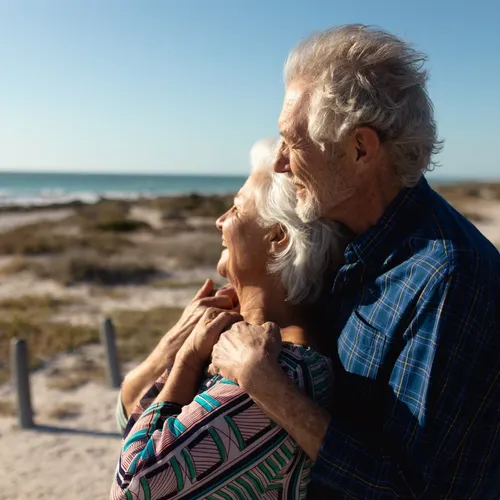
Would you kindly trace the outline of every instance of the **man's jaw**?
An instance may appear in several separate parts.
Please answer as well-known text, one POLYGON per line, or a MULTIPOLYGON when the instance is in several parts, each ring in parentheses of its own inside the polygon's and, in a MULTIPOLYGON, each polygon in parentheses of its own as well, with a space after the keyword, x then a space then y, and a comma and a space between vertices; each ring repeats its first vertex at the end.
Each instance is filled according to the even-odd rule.
POLYGON ((297 194, 297 201, 296 212, 298 216, 302 222, 307 223, 313 222, 321 217, 321 211, 320 207, 318 203, 309 193, 305 192, 305 196, 300 198, 297 194))

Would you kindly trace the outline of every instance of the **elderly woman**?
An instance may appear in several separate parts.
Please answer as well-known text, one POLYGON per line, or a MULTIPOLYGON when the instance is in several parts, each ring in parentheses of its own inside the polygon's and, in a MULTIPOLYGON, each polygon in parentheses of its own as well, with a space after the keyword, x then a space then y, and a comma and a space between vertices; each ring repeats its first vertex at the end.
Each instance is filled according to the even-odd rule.
MULTIPOLYGON (((183 315, 181 330, 192 331, 177 352, 174 365, 165 372, 136 406, 125 429, 123 445, 111 494, 112 499, 155 499, 304 498, 312 463, 289 435, 266 415, 239 386, 218 376, 200 383, 218 335, 238 320, 257 325, 270 320, 279 326, 283 345, 279 359, 283 370, 308 396, 326 409, 332 393, 332 366, 318 334, 314 303, 318 300, 324 285, 323 278, 341 262, 340 233, 335 223, 319 221, 304 225, 294 211, 296 200, 294 186, 286 176, 275 176, 271 169, 274 146, 270 141, 259 141, 251 152, 253 172, 235 198, 233 207, 218 219, 216 224, 222 235, 223 250, 217 271, 227 279, 236 293, 236 297, 230 292, 213 294, 210 282, 205 285, 183 315)), ((125 381, 121 400, 129 412, 138 388, 132 386, 142 377, 136 374, 125 381)), ((121 401, 117 412, 124 419, 121 401)))

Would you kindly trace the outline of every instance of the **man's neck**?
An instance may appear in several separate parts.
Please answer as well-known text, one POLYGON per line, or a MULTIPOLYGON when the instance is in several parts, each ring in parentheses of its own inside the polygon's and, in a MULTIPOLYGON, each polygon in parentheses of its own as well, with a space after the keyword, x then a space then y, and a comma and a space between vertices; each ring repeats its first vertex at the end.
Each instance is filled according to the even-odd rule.
POLYGON ((332 218, 345 224, 354 234, 359 235, 376 225, 390 204, 397 196, 403 188, 400 181, 383 170, 380 175, 364 179, 357 185, 352 196, 342 204, 340 212, 331 215, 332 218))

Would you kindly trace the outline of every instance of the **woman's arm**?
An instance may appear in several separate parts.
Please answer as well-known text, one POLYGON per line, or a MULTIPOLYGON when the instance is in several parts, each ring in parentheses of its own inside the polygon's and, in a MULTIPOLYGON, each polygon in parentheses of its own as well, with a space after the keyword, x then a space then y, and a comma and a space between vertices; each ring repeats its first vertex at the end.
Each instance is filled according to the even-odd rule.
POLYGON ((173 364, 177 353, 196 325, 206 310, 211 307, 230 310, 235 306, 237 300, 231 287, 226 287, 220 290, 214 295, 214 285, 212 280, 207 280, 186 308, 176 325, 169 330, 146 360, 127 374, 123 382, 120 397, 126 419, 138 404, 141 398, 153 385, 160 377, 167 378, 169 369, 173 364))
MULTIPOLYGON (((259 497, 270 484, 291 471, 300 450, 286 432, 265 415, 239 386, 229 381, 219 379, 205 391, 195 396, 191 403, 183 407, 175 403, 160 401, 153 404, 140 415, 124 442, 115 479, 112 486, 111 499, 116 500, 139 498, 202 499, 221 489, 229 494, 246 487, 244 481, 255 480, 246 485, 255 490, 254 496, 259 497), (242 471, 247 472, 242 480, 242 471)), ((189 395, 178 386, 193 385, 198 378, 197 373, 182 363, 176 363, 162 393, 183 398, 189 395)))
MULTIPOLYGON (((178 354, 172 371, 154 403, 134 419, 134 415, 130 420, 111 493, 112 500, 135 498, 167 498, 186 499, 205 498, 216 491, 224 492, 229 498, 239 491, 245 494, 245 489, 250 488, 254 497, 259 497, 269 486, 297 491, 303 484, 305 456, 286 432, 265 415, 239 386, 227 380, 213 380, 205 391, 196 395, 201 369, 221 331, 242 318, 235 313, 208 310, 178 354), (295 480, 285 486, 286 478, 294 474, 295 480)), ((291 379, 298 380, 309 370, 304 361, 299 369, 294 368, 301 359, 294 357, 285 359, 283 366, 291 379)), ((302 388, 311 388, 313 384, 300 382, 302 388)))

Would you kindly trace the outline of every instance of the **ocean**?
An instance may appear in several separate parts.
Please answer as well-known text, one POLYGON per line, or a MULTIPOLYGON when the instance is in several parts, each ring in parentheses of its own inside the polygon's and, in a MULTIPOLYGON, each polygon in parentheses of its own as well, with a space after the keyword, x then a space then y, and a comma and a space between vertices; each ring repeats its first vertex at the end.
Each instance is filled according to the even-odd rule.
POLYGON ((91 203, 103 198, 114 199, 135 199, 145 197, 154 197, 164 195, 189 194, 193 193, 202 194, 221 194, 236 193, 245 181, 245 176, 172 175, 103 174, 75 173, 28 173, 0 172, 0 206, 35 205, 39 206, 76 201, 91 203))
MULTIPOLYGON (((76 201, 91 203, 95 202, 102 198, 113 199, 136 199, 146 197, 150 198, 165 195, 189 194, 193 193, 202 194, 231 194, 236 193, 245 181, 246 176, 188 175, 107 174, 87 173, 57 173, 39 172, 35 173, 19 172, 0 172, 0 206, 39 206, 76 201)), ((427 177, 431 184, 455 182, 461 179, 442 178, 433 174, 427 177)))

